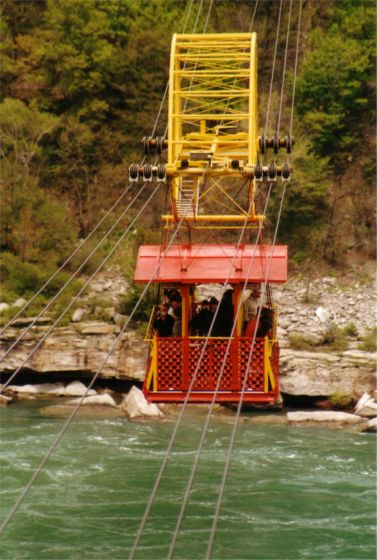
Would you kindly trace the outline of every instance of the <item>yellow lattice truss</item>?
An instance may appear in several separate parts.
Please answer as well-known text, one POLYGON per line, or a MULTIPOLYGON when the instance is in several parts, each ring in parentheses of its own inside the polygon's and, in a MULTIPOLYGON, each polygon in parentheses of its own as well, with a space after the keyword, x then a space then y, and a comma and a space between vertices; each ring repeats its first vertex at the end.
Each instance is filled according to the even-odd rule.
MULTIPOLYGON (((167 172, 170 177, 173 213, 164 217, 165 222, 174 221, 184 216, 187 221, 196 222, 210 221, 231 223, 245 221, 245 208, 241 208, 228 191, 226 180, 237 178, 246 179, 247 201, 253 207, 254 184, 252 180, 247 181, 249 171, 257 163, 258 149, 257 110, 257 50, 255 33, 236 33, 232 34, 173 35, 171 52, 168 129, 168 155, 167 172), (234 212, 204 213, 201 203, 205 197, 214 196, 216 192, 228 206, 233 207, 234 212)), ((254 222, 263 217, 254 215, 253 209, 249 220, 254 222)))

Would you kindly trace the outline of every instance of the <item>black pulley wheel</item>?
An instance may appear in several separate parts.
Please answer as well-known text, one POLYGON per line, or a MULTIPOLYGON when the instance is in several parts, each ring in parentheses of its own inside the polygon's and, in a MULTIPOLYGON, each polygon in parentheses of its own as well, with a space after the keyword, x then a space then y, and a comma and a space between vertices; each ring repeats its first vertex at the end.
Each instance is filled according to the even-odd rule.
POLYGON ((129 177, 132 179, 137 179, 138 177, 138 165, 136 164, 131 164, 129 167, 129 177))
POLYGON ((259 162, 258 162, 255 167, 254 172, 255 179, 259 180, 262 179, 263 175, 263 167, 261 163, 259 162))
POLYGON ((152 165, 150 164, 145 164, 143 168, 143 175, 145 179, 150 179, 152 176, 152 165))
POLYGON ((275 179, 277 175, 277 171, 276 164, 274 163, 270 163, 268 167, 268 178, 273 180, 274 179, 275 179))

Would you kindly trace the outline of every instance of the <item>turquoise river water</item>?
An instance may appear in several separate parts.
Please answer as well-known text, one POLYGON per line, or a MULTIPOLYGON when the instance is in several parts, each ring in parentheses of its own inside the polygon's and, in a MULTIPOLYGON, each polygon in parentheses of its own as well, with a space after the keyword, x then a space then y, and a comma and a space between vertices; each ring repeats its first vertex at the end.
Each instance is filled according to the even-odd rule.
MULTIPOLYGON (((375 559, 375 438, 369 434, 353 434, 341 431, 293 428, 282 425, 254 425, 246 420, 240 425, 224 497, 212 559, 284 560, 375 559)), ((131 422, 124 418, 75 420, 1 538, 0 560, 31 559, 77 559, 114 560, 127 558, 172 431, 175 418, 157 422, 131 422)), ((39 408, 47 403, 24 402, 11 405, 1 410, 1 518, 5 517, 62 426, 63 419, 41 415, 39 408)), ((186 415, 135 558, 146 560, 166 558, 180 503, 195 454, 204 419, 204 411, 190 410, 186 415)), ((204 557, 231 429, 231 416, 218 416, 213 419, 174 556, 178 559, 199 559, 204 557)))

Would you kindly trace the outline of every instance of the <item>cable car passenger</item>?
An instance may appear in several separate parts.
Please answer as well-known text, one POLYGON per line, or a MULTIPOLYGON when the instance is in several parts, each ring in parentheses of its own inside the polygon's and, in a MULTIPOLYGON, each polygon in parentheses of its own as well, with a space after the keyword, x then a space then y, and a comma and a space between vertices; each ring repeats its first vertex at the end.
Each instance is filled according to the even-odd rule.
POLYGON ((212 337, 227 337, 231 336, 233 324, 234 311, 232 297, 233 299, 233 290, 228 288, 224 293, 220 302, 218 311, 213 328, 212 337))
POLYGON ((160 337, 167 337, 172 336, 173 327, 174 325, 174 318, 168 314, 168 310, 166 305, 160 305, 160 307, 153 324, 154 329, 155 329, 160 337))
POLYGON ((210 302, 204 298, 200 305, 200 310, 195 314, 190 322, 190 327, 191 333, 195 336, 205 336, 208 334, 211 323, 213 317, 213 313, 210 309, 210 302))
POLYGON ((172 336, 177 337, 183 336, 182 335, 182 306, 173 306, 172 309, 172 317, 174 321, 174 323, 172 331, 172 336))
POLYGON ((263 307, 261 311, 259 323, 257 333, 257 337, 261 337, 262 338, 268 335, 270 332, 272 328, 273 324, 273 310, 266 307, 263 307))
POLYGON ((243 328, 244 336, 252 337, 255 331, 256 327, 258 308, 260 304, 259 300, 260 296, 260 288, 253 288, 250 293, 249 297, 244 301, 244 315, 243 328))

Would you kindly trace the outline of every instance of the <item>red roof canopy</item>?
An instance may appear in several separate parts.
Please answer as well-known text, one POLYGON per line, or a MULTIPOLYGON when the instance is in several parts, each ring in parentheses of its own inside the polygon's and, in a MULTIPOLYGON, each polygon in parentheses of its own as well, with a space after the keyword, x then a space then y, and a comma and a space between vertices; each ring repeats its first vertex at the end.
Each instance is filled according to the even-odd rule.
POLYGON ((173 245, 167 249, 159 245, 142 245, 139 250, 135 274, 135 281, 141 283, 147 283, 153 278, 153 283, 181 283, 185 284, 204 283, 238 283, 247 281, 251 283, 260 283, 266 281, 273 283, 284 283, 287 279, 287 245, 243 245, 238 248, 234 245, 173 245))

